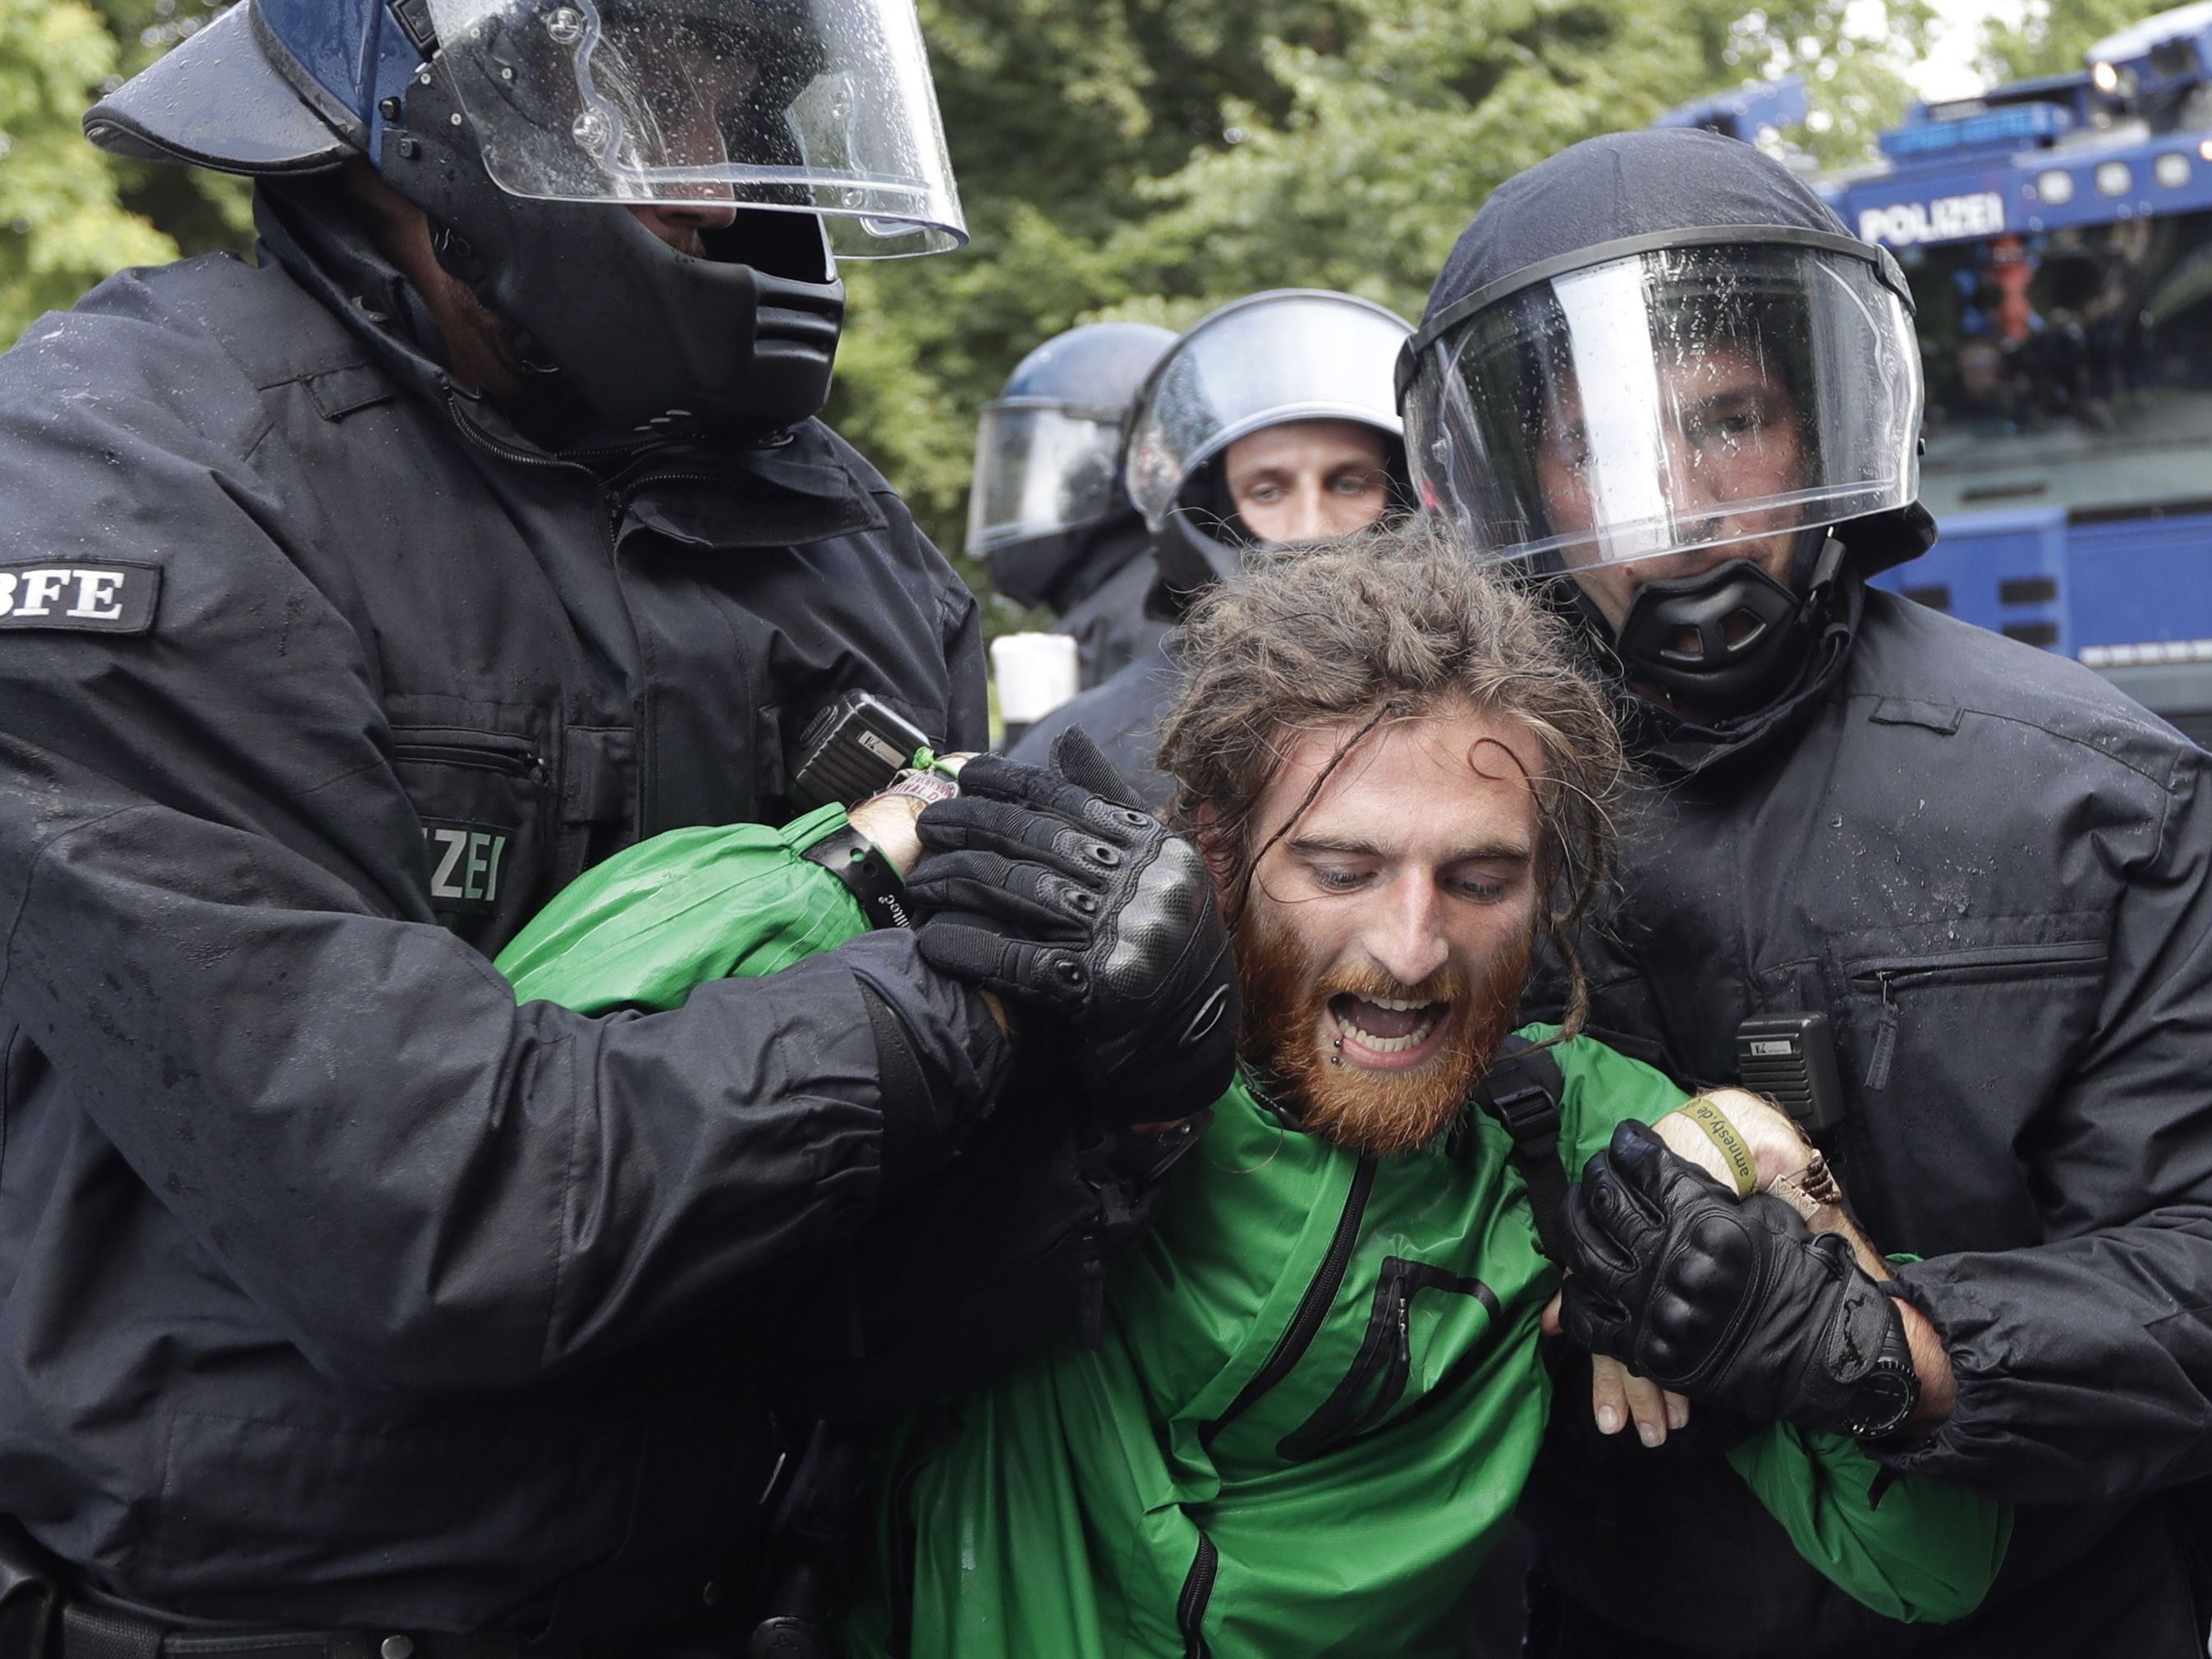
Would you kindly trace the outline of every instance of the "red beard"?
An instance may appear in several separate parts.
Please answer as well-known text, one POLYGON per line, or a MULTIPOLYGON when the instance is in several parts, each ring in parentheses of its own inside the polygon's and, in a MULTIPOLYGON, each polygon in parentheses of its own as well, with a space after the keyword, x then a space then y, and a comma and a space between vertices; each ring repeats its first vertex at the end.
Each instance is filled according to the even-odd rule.
POLYGON ((1239 921, 1233 939, 1245 1006, 1240 1048, 1246 1062, 1263 1076, 1305 1130, 1363 1155, 1393 1156, 1431 1145, 1449 1127, 1513 1025, 1533 946, 1533 924, 1495 957, 1472 993, 1461 975, 1449 967, 1408 988, 1382 970, 1322 974, 1290 928, 1267 919, 1263 907, 1253 906, 1239 921), (1450 1004, 1442 1045, 1430 1059, 1412 1071, 1372 1072, 1339 1062, 1324 1035, 1323 1016, 1332 998, 1342 995, 1450 1004))

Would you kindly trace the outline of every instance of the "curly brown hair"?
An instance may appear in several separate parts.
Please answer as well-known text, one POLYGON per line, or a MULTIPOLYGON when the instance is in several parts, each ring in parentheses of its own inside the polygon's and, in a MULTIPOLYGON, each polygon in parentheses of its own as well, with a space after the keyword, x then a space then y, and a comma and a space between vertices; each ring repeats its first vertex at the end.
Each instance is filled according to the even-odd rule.
POLYGON ((1551 898, 1540 918, 1570 977, 1565 1032, 1578 1030, 1587 1010, 1586 984, 1568 936, 1609 877, 1614 845, 1610 809, 1626 785, 1628 769, 1607 693, 1580 667, 1569 624, 1510 580, 1485 571, 1430 521, 1413 519, 1334 542, 1255 555, 1243 580, 1210 592, 1187 619, 1182 692, 1164 730, 1158 764, 1176 783, 1171 821, 1202 841, 1223 884, 1232 922, 1243 910, 1255 866, 1268 848, 1252 846, 1252 815, 1297 733, 1322 726, 1352 728, 1277 840, 1311 806, 1335 768, 1362 738, 1383 723, 1424 717, 1452 702, 1522 721, 1537 738, 1546 763, 1537 780, 1540 884, 1551 898))

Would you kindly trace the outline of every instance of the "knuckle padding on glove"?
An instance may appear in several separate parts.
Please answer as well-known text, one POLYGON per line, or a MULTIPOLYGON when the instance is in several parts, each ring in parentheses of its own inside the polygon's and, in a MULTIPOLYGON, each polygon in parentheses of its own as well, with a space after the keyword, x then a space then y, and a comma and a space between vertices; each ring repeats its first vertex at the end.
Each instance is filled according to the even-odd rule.
POLYGON ((1079 817, 1094 794, 1081 786, 1048 769, 987 753, 970 760, 961 769, 958 799, 986 799, 993 802, 1049 811, 1067 817, 1079 817))
POLYGON ((1204 885, 1192 878, 1198 855, 1183 842, 1165 840, 1137 869, 1131 895, 1112 917, 1113 939, 1100 963, 1100 979, 1121 995, 1144 995, 1165 982, 1201 941, 1200 926, 1212 897, 1204 885))

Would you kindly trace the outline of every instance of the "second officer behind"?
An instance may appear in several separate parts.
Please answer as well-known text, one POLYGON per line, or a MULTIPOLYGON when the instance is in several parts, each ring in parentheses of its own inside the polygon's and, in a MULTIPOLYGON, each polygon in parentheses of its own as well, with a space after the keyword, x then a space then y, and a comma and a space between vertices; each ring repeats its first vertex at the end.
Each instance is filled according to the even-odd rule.
MULTIPOLYGON (((1130 495, 1149 531, 1156 576, 1147 605, 1156 615, 1175 620, 1208 587, 1235 577, 1254 549, 1336 538, 1367 528, 1407 502, 1402 428, 1391 386, 1392 366, 1412 327, 1385 307, 1349 295, 1322 290, 1273 290, 1237 301, 1200 319, 1158 362, 1139 395, 1130 423, 1125 461, 1130 495)), ((1157 811, 1166 808, 1172 785, 1152 764, 1158 740, 1177 684, 1177 652, 1172 635, 1103 684, 1063 705, 1032 727, 1012 750, 1015 757, 1042 763, 1060 731, 1081 726, 1157 811)))

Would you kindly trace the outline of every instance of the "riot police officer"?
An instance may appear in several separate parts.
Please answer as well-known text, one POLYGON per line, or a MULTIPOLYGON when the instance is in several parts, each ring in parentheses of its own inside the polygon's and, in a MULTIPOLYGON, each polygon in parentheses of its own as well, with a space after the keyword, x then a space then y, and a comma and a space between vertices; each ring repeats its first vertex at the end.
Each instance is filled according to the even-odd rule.
MULTIPOLYGON (((1212 584, 1232 578, 1253 550, 1346 534, 1378 522, 1392 507, 1407 505, 1402 427, 1390 388, 1391 365, 1411 327, 1387 308, 1350 295, 1317 290, 1276 290, 1244 297, 1202 318, 1160 359, 1139 394, 1127 431, 1126 464, 1129 495, 1148 530, 1152 558, 1147 611, 1170 622, 1212 584)), ((1080 725, 1156 811, 1165 808, 1172 786, 1152 764, 1160 725, 1171 702, 1177 670, 1170 637, 1102 684, 1060 707, 1025 733, 1012 751, 1017 758, 1042 759, 1060 731, 1080 725)))
POLYGON ((1139 323, 1099 323, 1066 330, 1026 356, 980 419, 967 538, 968 554, 986 561, 1000 592, 1024 605, 1048 606, 1060 617, 1060 630, 1078 641, 1080 688, 1088 690, 1153 650, 1167 623, 1146 615, 1144 600, 1152 579, 1145 526, 1127 498, 1122 471, 1123 434, 1131 404, 1148 374, 1176 338, 1170 330, 1139 323))
POLYGON ((1626 832, 1619 902, 1581 935, 1592 1032, 1689 1080, 1734 1081, 1759 1020, 1778 1021, 1802 1047, 1801 1109, 1857 1212, 1887 1246, 1923 1258, 1898 1269, 1917 1335, 1891 1413, 1863 1425, 1875 1455, 1896 1468, 1973 1484, 2020 1506, 2006 1571, 1975 1617, 1928 1632, 1873 1620, 1789 1562, 1778 1528, 1733 1500, 1717 1461, 1627 1452, 1595 1479, 1583 1451, 1555 1460, 1533 1512, 1563 1606, 1537 1649, 1559 1654, 2198 1655, 2207 1620, 2189 1582, 2197 1540, 2176 1489, 2212 1470, 2212 1125, 2203 1070, 2212 1049, 2212 834, 2206 756, 2086 670, 1874 589, 1866 578, 1924 551, 1932 526, 1915 499, 1922 387, 1907 287, 1890 255, 1851 236, 1804 182, 1751 148, 1701 132, 1653 131, 1585 142, 1509 182, 1475 217, 1445 266, 1400 374, 1417 480, 1480 550, 1541 579, 1621 690, 1632 736, 1657 786, 1626 832))
MULTIPOLYGON (((8 1620, 66 1598, 62 1654, 148 1652, 187 1627, 200 1652, 673 1652, 687 1624, 728 1651, 753 1595, 757 1504, 777 1446, 761 1404, 787 1322, 835 1298, 856 1231, 889 1200, 928 1184, 989 1111, 1011 1048, 994 1010, 890 927, 764 980, 717 981, 651 1018, 521 1005, 486 960, 564 883, 612 850, 670 827, 791 816, 797 738, 818 709, 865 692, 940 745, 982 742, 985 696, 974 603, 870 465, 819 422, 843 307, 834 257, 951 246, 963 233, 908 0, 242 0, 87 118, 107 149, 254 175, 259 264, 214 257, 116 277, 0 360, 0 471, 11 505, 0 556, 0 1080, 9 1133, 0 1212, 0 1492, 34 1546, 8 1553, 8 1620)), ((1056 986, 1063 1008, 1111 993, 1056 986)))

